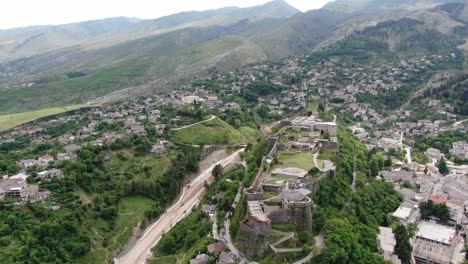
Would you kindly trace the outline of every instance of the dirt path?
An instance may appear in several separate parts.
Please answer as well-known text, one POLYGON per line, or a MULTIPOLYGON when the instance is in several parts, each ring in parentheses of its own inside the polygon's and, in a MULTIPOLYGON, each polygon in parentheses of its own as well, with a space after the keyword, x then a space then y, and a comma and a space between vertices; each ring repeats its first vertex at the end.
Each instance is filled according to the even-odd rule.
POLYGON ((177 128, 172 129, 172 131, 175 131, 184 129, 188 128, 201 124, 208 122, 215 119, 217 117, 215 116, 211 116, 211 118, 206 120, 201 121, 196 123, 184 126, 177 128))
MULTIPOLYGON (((194 206, 195 207, 198 203, 205 190, 204 181, 212 182, 214 179, 211 174, 214 164, 201 173, 189 184, 185 186, 179 200, 160 217, 159 220, 154 223, 147 229, 143 235, 128 251, 118 258, 114 259, 114 263, 119 264, 135 264, 146 263, 147 258, 151 257, 151 250, 159 241, 164 233, 168 231, 178 222, 188 215, 194 206)), ((231 164, 239 161, 239 154, 245 150, 241 149, 216 163, 226 167, 231 164)))
POLYGON ((464 119, 466 120, 462 120, 454 123, 453 126, 454 127, 458 126, 467 121, 468 121, 468 119, 464 119))
POLYGON ((274 121, 274 122, 266 124, 261 125, 261 127, 260 129, 264 135, 268 135, 272 133, 274 128, 280 124, 280 121, 274 121))
MULTIPOLYGON (((320 250, 322 250, 323 249, 325 245, 324 242, 324 238, 323 234, 320 234, 315 237, 315 245, 314 247, 320 250)), ((309 261, 314 257, 316 256, 317 252, 318 251, 312 250, 307 256, 302 259, 299 260, 292 263, 293 264, 303 264, 309 261)))

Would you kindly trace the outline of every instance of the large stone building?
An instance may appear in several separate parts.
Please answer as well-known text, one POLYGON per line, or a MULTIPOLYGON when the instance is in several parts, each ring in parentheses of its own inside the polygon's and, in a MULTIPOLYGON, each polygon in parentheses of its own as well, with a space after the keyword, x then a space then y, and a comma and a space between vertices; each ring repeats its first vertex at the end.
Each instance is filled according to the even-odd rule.
POLYGON ((248 205, 249 217, 245 221, 240 224, 241 229, 248 232, 253 233, 257 235, 268 236, 272 233, 271 225, 271 221, 265 213, 259 201, 248 201, 248 205))
POLYGON ((298 117, 294 120, 290 120, 286 119, 281 121, 281 126, 290 126, 297 127, 305 131, 317 131, 323 133, 328 133, 332 136, 336 136, 337 134, 337 124, 334 122, 323 122, 319 120, 316 119, 314 115, 309 117, 298 117))
POLYGON ((313 203, 312 199, 306 196, 297 190, 283 190, 282 195, 281 193, 282 208, 288 211, 289 222, 295 224, 300 229, 312 232, 312 215, 313 203))
POLYGON ((440 225, 435 223, 423 221, 418 226, 418 231, 416 235, 416 238, 413 244, 413 254, 417 264, 447 264, 451 263, 453 252, 454 254, 454 248, 456 236, 456 230, 452 227, 440 225))

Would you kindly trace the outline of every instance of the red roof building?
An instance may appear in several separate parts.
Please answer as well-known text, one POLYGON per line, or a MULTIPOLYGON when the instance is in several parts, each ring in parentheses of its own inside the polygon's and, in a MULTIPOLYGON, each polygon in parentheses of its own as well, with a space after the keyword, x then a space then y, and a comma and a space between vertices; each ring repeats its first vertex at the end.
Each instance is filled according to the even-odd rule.
POLYGON ((223 243, 221 242, 216 242, 218 243, 211 244, 207 246, 207 249, 209 253, 214 255, 218 255, 224 251, 225 249, 225 247, 223 243))
POLYGON ((431 200, 435 203, 440 204, 447 203, 448 201, 448 200, 439 196, 431 196, 430 199, 431 200))

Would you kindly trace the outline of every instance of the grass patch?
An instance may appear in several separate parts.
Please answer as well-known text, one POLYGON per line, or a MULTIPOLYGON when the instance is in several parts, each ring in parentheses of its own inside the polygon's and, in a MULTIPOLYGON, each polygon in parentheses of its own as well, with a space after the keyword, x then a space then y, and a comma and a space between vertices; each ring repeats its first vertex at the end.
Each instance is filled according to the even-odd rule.
POLYGON ((272 198, 279 195, 278 193, 274 192, 264 192, 263 196, 265 200, 266 199, 272 198))
POLYGON ((284 182, 288 181, 288 178, 286 177, 272 176, 268 178, 265 181, 265 183, 270 184, 277 184, 279 182, 284 182))
POLYGON ((12 114, 0 116, 0 131, 4 131, 15 127, 19 125, 33 121, 37 119, 55 115, 63 113, 70 111, 77 110, 87 106, 83 105, 74 105, 72 106, 51 108, 35 111, 12 114))
POLYGON ((319 107, 319 103, 320 103, 318 99, 313 98, 309 98, 308 100, 307 109, 309 111, 316 111, 320 110, 318 109, 319 107))
POLYGON ((249 127, 243 126, 245 127, 241 127, 238 129, 241 134, 245 137, 248 142, 256 142, 264 137, 263 133, 260 130, 249 127))
POLYGON ((313 156, 315 156, 311 153, 294 153, 280 152, 278 156, 278 163, 273 166, 273 169, 279 168, 283 168, 294 167, 303 169, 307 171, 308 171, 314 167, 313 156))
POLYGON ((111 249, 117 249, 126 244, 128 240, 132 237, 133 233, 133 228, 139 225, 145 218, 145 211, 149 210, 154 204, 153 200, 145 197, 139 196, 129 197, 123 198, 119 204, 119 214, 117 218, 114 231, 112 237, 111 249))
POLYGON ((320 149, 318 157, 319 160, 335 160, 336 152, 331 150, 320 149))
POLYGON ((215 119, 201 124, 180 130, 172 131, 171 138, 174 142, 178 143, 196 145, 235 145, 244 144, 248 142, 248 137, 243 135, 237 130, 231 126, 220 119, 216 117, 215 119))
POLYGON ((112 257, 112 252, 113 252, 123 247, 133 235, 133 229, 139 225, 145 218, 145 211, 149 210, 154 205, 155 201, 146 197, 138 196, 124 197, 119 204, 119 213, 116 220, 114 229, 110 228, 108 223, 101 219, 93 220, 91 232, 95 234, 94 241, 95 244, 91 252, 78 260, 77 263, 87 264, 88 263, 107 263, 112 257), (109 241, 107 246, 102 246, 102 239, 109 241))

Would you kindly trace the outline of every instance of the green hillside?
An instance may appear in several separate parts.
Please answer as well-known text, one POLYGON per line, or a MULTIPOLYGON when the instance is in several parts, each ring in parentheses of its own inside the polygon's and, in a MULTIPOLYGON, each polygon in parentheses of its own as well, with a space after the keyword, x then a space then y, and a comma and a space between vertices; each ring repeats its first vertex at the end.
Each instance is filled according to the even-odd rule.
POLYGON ((8 130, 22 124, 41 118, 45 117, 59 114, 70 111, 76 110, 87 106, 83 105, 75 105, 73 106, 63 107, 59 107, 46 109, 30 112, 26 112, 17 114, 13 114, 0 116, 0 131, 8 130))
POLYGON ((178 35, 169 37, 142 40, 115 47, 100 54, 96 54, 100 62, 115 66, 102 67, 96 66, 98 69, 78 78, 64 79, 17 89, 16 88, 0 89, 1 94, 0 101, 0 112, 17 112, 25 109, 32 110, 62 105, 78 104, 128 87, 140 85, 156 78, 161 78, 168 87, 173 86, 199 72, 205 67, 211 65, 217 65, 220 70, 233 70, 240 65, 254 62, 266 58, 258 47, 244 38, 231 36, 224 37, 204 42, 203 36, 198 40, 194 40, 190 43, 177 46, 172 45, 177 39, 178 35), (124 60, 120 60, 129 49, 135 49, 140 46, 145 47, 128 56, 124 60))
POLYGON ((242 133, 220 119, 216 118, 207 122, 183 129, 174 131, 171 132, 171 138, 174 142, 183 144, 200 145, 237 145, 244 144, 248 143, 250 136, 244 136, 242 133))

